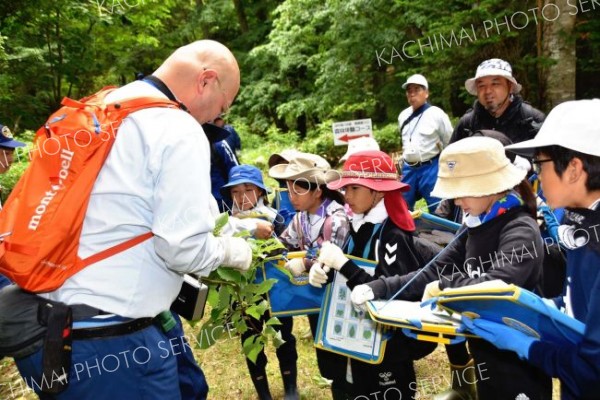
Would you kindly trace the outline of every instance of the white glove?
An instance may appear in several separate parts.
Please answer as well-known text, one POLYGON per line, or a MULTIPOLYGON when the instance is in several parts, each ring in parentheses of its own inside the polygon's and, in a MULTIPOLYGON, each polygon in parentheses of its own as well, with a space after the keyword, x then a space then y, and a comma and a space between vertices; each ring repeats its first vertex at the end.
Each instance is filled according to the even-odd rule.
POLYGON ((294 258, 290 260, 285 264, 285 268, 290 271, 290 273, 295 277, 300 276, 303 272, 307 271, 306 270, 303 258, 294 258))
POLYGON ((351 293, 351 300, 354 307, 364 311, 366 307, 365 306, 366 302, 374 299, 374 294, 371 287, 365 284, 361 284, 354 287, 351 293))
POLYGON ((222 244, 224 252, 224 256, 221 265, 245 271, 249 269, 252 261, 252 250, 248 243, 244 239, 237 237, 216 237, 222 244))
POLYGON ((309 274, 309 283, 313 286, 318 288, 322 288, 322 285, 326 283, 328 279, 327 273, 329 272, 329 267, 325 266, 322 267, 320 263, 314 263, 311 267, 309 274))
POLYGON ((426 287, 423 294, 422 301, 425 301, 432 298, 437 297, 438 297, 441 292, 441 290, 439 286, 439 281, 435 280, 437 281, 430 282, 426 287))
POLYGON ((319 251, 318 261, 324 265, 339 271, 344 264, 349 260, 344 254, 342 250, 336 245, 328 241, 322 243, 322 245, 319 251))

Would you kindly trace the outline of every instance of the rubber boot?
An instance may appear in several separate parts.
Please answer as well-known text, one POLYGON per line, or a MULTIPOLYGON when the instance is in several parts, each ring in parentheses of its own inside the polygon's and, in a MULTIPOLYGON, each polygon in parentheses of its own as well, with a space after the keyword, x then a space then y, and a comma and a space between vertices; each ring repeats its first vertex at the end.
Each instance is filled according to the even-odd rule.
POLYGON ((434 396, 432 400, 477 400, 477 393, 476 384, 477 380, 474 365, 474 361, 472 358, 465 366, 458 366, 450 364, 452 387, 451 389, 434 396))
POLYGON ((352 398, 344 391, 338 388, 334 388, 333 385, 331 389, 332 395, 332 399, 335 400, 351 400, 352 398))
POLYGON ((284 400, 299 400, 299 396, 297 388, 297 370, 296 366, 292 366, 288 368, 281 369, 281 374, 283 382, 284 392, 284 400))
POLYGON ((264 373, 257 376, 251 375, 251 378, 257 393, 260 400, 273 400, 270 393, 269 386, 267 378, 266 373, 264 373))

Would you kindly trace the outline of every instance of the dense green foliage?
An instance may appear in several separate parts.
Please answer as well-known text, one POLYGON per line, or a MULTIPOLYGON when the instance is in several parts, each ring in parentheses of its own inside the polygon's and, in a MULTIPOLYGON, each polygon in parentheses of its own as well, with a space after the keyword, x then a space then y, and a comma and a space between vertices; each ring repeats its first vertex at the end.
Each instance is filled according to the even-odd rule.
MULTIPOLYGON (((251 238, 247 238, 253 252, 253 261, 248 271, 241 271, 229 268, 219 268, 211 272, 209 276, 201 280, 210 287, 208 302, 211 307, 209 319, 204 322, 196 342, 203 348, 207 348, 217 343, 220 337, 225 336, 225 331, 243 334, 249 330, 254 333, 244 341, 242 348, 244 353, 252 362, 256 362, 257 356, 268 342, 272 341, 276 348, 283 343, 281 332, 275 331, 274 326, 281 324, 276 317, 265 318, 264 326, 260 327, 260 321, 267 312, 269 307, 265 296, 277 280, 271 279, 257 281, 256 277, 260 272, 265 257, 274 250, 283 249, 283 245, 276 239, 258 240, 251 238)), ((228 214, 222 213, 216 221, 214 235, 219 236, 220 231, 227 222, 228 214)))
MULTIPOLYGON (((396 116, 407 105, 400 85, 411 73, 422 72, 430 81, 432 103, 439 105, 457 119, 473 102, 462 85, 484 58, 499 57, 510 61, 529 101, 542 109, 546 94, 545 71, 554 61, 542 56, 543 27, 553 23, 554 13, 550 0, 503 1, 493 0, 466 1, 462 0, 297 0, 253 2, 238 0, 33 0, 25 2, 5 2, 0 5, 0 120, 18 133, 26 129, 36 129, 58 105, 63 96, 81 97, 109 84, 123 84, 134 79, 137 72, 151 73, 175 47, 197 39, 210 38, 226 43, 238 57, 242 70, 242 88, 233 108, 230 120, 242 134, 247 149, 268 142, 270 147, 265 152, 291 146, 323 154, 332 162, 344 151, 340 148, 332 149, 331 122, 358 118, 372 118, 376 135, 386 151, 398 150, 401 142, 393 136, 396 116)), ((572 44, 577 53, 577 97, 600 96, 600 20, 597 2, 569 0, 570 12, 577 20, 572 44)), ((260 154, 251 154, 242 161, 262 163, 260 154)))

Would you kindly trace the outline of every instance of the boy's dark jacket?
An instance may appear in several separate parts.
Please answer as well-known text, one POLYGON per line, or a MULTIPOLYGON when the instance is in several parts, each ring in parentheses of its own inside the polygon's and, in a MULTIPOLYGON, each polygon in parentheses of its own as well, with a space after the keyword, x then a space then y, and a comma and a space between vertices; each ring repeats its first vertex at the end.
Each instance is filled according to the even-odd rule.
POLYGON ((558 346, 545 342, 538 341, 534 342, 529 351, 529 361, 540 368, 553 377, 558 377, 561 382, 561 399, 565 400, 578 399, 600 399, 600 239, 600 211, 578 209, 569 211, 565 214, 570 224, 574 224, 578 234, 584 234, 583 230, 587 231, 588 244, 574 250, 567 250, 567 288, 564 295, 569 294, 570 302, 568 306, 572 311, 572 316, 586 325, 583 340, 579 345, 564 345, 558 346))
POLYGON ((479 101, 475 101, 473 108, 467 111, 460 119, 450 139, 450 143, 452 143, 466 137, 479 130, 486 129, 496 130, 503 133, 509 137, 513 143, 521 142, 526 140, 533 139, 539 130, 545 118, 544 114, 524 101, 520 96, 513 96, 513 100, 501 116, 497 118, 491 115, 483 106, 479 101))

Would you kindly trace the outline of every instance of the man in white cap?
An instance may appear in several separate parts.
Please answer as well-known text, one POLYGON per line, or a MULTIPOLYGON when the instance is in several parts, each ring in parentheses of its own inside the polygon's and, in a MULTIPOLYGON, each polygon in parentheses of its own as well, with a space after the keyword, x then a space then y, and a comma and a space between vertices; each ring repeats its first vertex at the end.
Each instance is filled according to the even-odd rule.
POLYGON ((476 131, 486 129, 499 131, 505 134, 515 143, 531 139, 535 136, 545 118, 545 114, 526 103, 519 94, 522 87, 512 75, 512 66, 507 62, 500 59, 490 59, 484 61, 478 66, 475 77, 465 80, 465 87, 468 93, 477 97, 472 109, 468 110, 465 115, 461 118, 452 135, 451 143, 469 136, 476 131))
POLYGON ((410 209, 414 207, 415 202, 421 197, 425 199, 431 212, 435 211, 435 206, 439 199, 430 197, 437 175, 439 154, 448 143, 452 132, 452 127, 448 115, 438 107, 430 105, 427 100, 429 96, 428 83, 424 75, 416 74, 409 77, 402 87, 406 92, 407 99, 410 106, 401 112, 398 117, 399 129, 402 140, 403 159, 402 172, 402 181, 410 185, 410 190, 403 194, 410 209))

